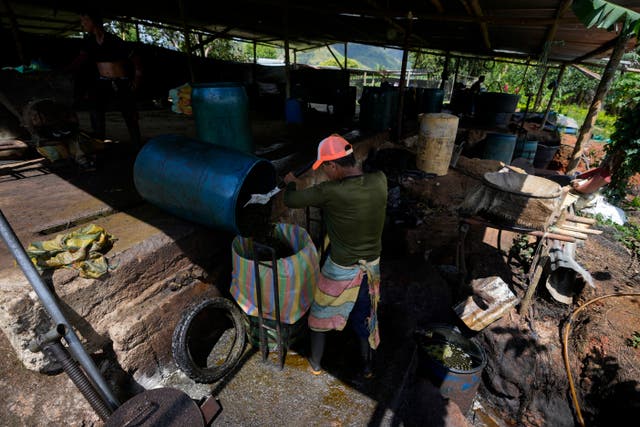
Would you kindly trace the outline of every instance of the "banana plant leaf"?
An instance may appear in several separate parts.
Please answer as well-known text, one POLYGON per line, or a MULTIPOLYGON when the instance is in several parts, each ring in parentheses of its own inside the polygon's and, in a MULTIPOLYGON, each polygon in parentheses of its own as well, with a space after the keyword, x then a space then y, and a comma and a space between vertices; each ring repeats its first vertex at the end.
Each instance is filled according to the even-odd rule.
POLYGON ((575 14, 587 28, 595 27, 605 29, 609 31, 614 29, 615 23, 623 23, 622 32, 629 34, 635 33, 637 35, 640 29, 640 13, 634 11, 604 0, 574 0, 572 7, 575 14))

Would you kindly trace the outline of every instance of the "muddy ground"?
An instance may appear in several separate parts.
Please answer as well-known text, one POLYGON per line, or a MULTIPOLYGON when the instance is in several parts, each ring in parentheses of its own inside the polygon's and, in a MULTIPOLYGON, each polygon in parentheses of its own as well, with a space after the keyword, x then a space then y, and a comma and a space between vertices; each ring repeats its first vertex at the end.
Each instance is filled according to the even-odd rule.
MULTIPOLYGON (((254 348, 248 347, 238 372, 207 388, 223 402, 223 413, 216 421, 218 425, 374 425, 573 426, 578 422, 562 355, 562 330, 569 317, 580 305, 602 296, 640 292, 639 261, 620 243, 613 228, 597 226, 604 234, 591 236, 578 248, 576 259, 595 278, 595 290, 576 280, 576 297, 570 306, 555 301, 541 283, 528 313, 519 314, 516 307, 481 332, 469 331, 451 309, 466 293, 455 270, 458 220, 456 207, 477 179, 453 170, 446 176, 433 179, 414 174, 398 174, 395 162, 385 162, 398 203, 390 207, 383 245, 380 323, 382 343, 376 359, 377 377, 373 382, 364 384, 352 375, 356 343, 349 334, 332 334, 328 342, 324 373, 318 380, 306 372, 304 339, 287 359, 284 372, 274 371, 272 364, 262 364, 254 348), (484 347, 488 359, 474 408, 463 418, 456 406, 441 398, 434 387, 417 375, 415 348, 412 332, 434 323, 452 324, 484 347)), ((568 342, 569 365, 582 415, 589 425, 624 425, 640 408, 639 370, 640 349, 627 344, 640 328, 640 297, 606 297, 582 309, 573 320, 568 342)), ((27 370, 12 356, 12 349, 4 336, 0 336, 0 348, 4 356, 0 361, 0 385, 5 391, 0 396, 0 411, 4 425, 102 425, 65 374, 45 375, 27 370)), ((502 277, 516 295, 522 297, 526 289, 527 256, 508 252, 515 235, 502 237, 502 253, 496 249, 496 233, 474 228, 467 237, 467 280, 495 275, 502 277)), ((177 133, 192 133, 192 126, 176 120, 173 124, 177 133)), ((152 133, 153 113, 143 119, 143 133, 152 133)), ((280 126, 270 131, 284 135, 288 130, 280 126)), ((166 116, 157 113, 158 119, 166 121, 166 116)))

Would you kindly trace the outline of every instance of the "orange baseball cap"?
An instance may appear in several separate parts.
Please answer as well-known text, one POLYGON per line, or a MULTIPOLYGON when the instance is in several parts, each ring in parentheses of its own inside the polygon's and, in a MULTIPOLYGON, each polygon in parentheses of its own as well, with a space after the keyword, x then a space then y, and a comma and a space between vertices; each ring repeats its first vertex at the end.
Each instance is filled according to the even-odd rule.
POLYGON ((353 153, 352 145, 338 134, 333 134, 319 142, 317 160, 313 163, 312 169, 315 170, 319 168, 323 162, 334 160, 345 157, 353 153))

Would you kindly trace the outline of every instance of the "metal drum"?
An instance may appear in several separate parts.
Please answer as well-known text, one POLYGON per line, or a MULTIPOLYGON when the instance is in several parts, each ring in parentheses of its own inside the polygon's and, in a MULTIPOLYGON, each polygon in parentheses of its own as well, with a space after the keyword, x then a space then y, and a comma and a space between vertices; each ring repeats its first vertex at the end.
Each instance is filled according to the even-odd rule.
POLYGON ((148 141, 137 156, 134 167, 134 183, 139 194, 147 201, 179 217, 205 225, 226 230, 239 234, 243 234, 238 222, 239 214, 252 194, 267 193, 276 186, 276 172, 271 162, 253 155, 228 148, 214 145, 179 135, 162 135, 148 141))

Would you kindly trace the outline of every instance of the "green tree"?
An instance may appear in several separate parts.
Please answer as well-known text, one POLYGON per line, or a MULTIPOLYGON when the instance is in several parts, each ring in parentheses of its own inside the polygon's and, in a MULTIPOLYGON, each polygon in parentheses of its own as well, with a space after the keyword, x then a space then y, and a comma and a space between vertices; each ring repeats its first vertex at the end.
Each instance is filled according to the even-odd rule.
MULTIPOLYGON (((344 66, 344 57, 341 55, 337 55, 340 62, 338 63, 335 58, 331 58, 323 61, 318 65, 322 66, 331 66, 340 67, 344 66)), ((356 60, 348 57, 347 62, 347 68, 366 68, 356 60)))

